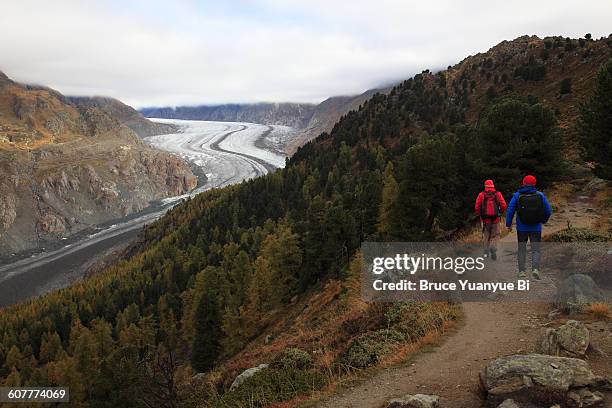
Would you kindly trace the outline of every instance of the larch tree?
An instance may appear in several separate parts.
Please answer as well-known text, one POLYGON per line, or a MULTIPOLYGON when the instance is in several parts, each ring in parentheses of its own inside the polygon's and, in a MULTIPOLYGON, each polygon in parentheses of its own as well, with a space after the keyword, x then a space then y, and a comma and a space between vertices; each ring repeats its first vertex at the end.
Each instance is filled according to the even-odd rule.
POLYGON ((399 186, 393 174, 394 170, 393 165, 390 161, 386 166, 382 192, 382 200, 379 211, 378 225, 378 229, 383 238, 387 240, 392 239, 396 237, 397 213, 396 208, 398 204, 399 186))

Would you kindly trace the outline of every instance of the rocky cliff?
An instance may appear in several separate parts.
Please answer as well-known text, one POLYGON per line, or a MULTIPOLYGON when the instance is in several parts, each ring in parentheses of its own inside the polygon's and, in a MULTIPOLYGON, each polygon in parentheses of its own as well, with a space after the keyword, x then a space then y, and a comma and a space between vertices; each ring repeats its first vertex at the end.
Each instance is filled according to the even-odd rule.
POLYGON ((48 88, 17 84, 0 72, 0 255, 36 248, 96 225, 141 210, 149 205, 150 201, 185 193, 196 186, 197 180, 188 165, 176 156, 154 150, 144 143, 130 127, 138 127, 142 132, 155 131, 156 126, 149 126, 147 120, 129 115, 118 115, 112 107, 119 107, 122 112, 129 112, 121 102, 105 103, 103 108, 97 99, 74 101, 48 88))
POLYGON ((127 126, 140 136, 144 137, 172 133, 176 132, 176 128, 169 124, 154 123, 146 119, 140 112, 116 99, 107 97, 67 97, 68 101, 79 108, 96 108, 100 109, 127 126))

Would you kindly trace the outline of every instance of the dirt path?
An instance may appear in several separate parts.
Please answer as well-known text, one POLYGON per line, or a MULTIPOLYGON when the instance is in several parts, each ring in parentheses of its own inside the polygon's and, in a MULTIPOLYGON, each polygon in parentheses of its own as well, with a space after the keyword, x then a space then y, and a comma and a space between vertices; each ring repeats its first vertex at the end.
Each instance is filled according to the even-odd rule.
MULTIPOLYGON (((357 385, 343 390, 317 406, 328 408, 372 408, 384 406, 392 398, 414 393, 435 394, 441 397, 441 406, 448 408, 476 408, 481 406, 482 401, 479 395, 479 373, 488 361, 498 356, 531 351, 538 336, 543 330, 542 325, 547 322, 548 304, 528 302, 484 302, 480 303, 463 303, 464 323, 459 329, 445 337, 442 344, 429 352, 420 352, 410 363, 381 371, 357 385)), ((575 195, 560 212, 555 213, 545 228, 545 233, 551 233, 567 227, 568 219, 574 227, 586 227, 595 222, 597 216, 590 208, 589 196, 575 195)), ((515 262, 515 253, 505 250, 498 261, 502 263, 515 262)), ((502 238, 502 245, 516 242, 516 231, 502 238)))
POLYGON ((365 382, 323 403, 320 407, 335 407, 370 408, 382 406, 387 400, 407 394, 422 393, 439 395, 441 399, 441 406, 452 408, 480 407, 481 400, 478 394, 478 373, 488 360, 497 356, 524 351, 532 346, 539 331, 539 321, 545 310, 544 306, 537 307, 527 304, 517 304, 510 309, 507 304, 488 303, 464 303, 465 324, 456 332, 449 336, 443 344, 431 352, 418 355, 411 364, 384 370, 365 382))

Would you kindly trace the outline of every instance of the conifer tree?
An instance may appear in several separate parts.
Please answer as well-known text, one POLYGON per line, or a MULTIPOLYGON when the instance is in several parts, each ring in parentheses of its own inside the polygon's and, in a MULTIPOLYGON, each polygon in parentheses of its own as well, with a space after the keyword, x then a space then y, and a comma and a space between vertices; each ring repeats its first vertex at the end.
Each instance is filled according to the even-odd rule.
POLYGON ((595 88, 592 94, 581 107, 580 112, 581 114, 577 124, 578 131, 581 137, 581 141, 584 151, 584 158, 589 161, 593 162, 595 166, 594 171, 597 176, 604 178, 608 180, 612 180, 612 59, 609 59, 601 68, 598 73, 596 79, 595 88))
POLYGON ((264 312, 270 309, 279 303, 278 294, 276 287, 278 283, 275 279, 269 260, 266 257, 260 256, 254 261, 254 273, 248 290, 247 313, 249 320, 257 320, 261 319, 264 312))
POLYGON ((379 212, 378 229, 384 240, 391 240, 397 237, 397 227, 396 229, 398 215, 396 209, 398 204, 399 186, 393 174, 393 165, 390 161, 386 167, 385 171, 382 194, 382 199, 379 212))
MULTIPOLYGON (((395 219, 400 224, 403 238, 416 239, 433 239, 433 231, 436 221, 440 221, 440 216, 449 217, 448 211, 457 207, 463 194, 457 166, 457 143, 455 134, 446 134, 426 135, 420 143, 410 148, 402 160, 401 166, 400 200, 402 204, 399 208, 400 216, 395 219)), ((460 223, 460 217, 454 214, 454 224, 460 223)))
POLYGON ((294 233, 288 225, 280 224, 277 229, 276 233, 269 236, 264 242, 260 252, 261 256, 267 259, 271 270, 270 274, 272 279, 272 290, 276 293, 272 294, 275 300, 273 303, 279 304, 287 300, 296 291, 298 276, 302 263, 302 252, 298 243, 298 236, 294 233))
POLYGON ((2 383, 2 385, 9 387, 17 387, 21 386, 21 382, 22 382, 20 373, 19 372, 15 366, 13 366, 11 370, 9 375, 6 377, 2 383))
POLYGON ((61 340, 59 336, 56 332, 51 333, 45 333, 43 336, 40 351, 40 363, 47 363, 58 359, 63 351, 61 340))
POLYGON ((223 347, 230 355, 242 348, 243 344, 247 337, 245 327, 248 323, 244 315, 244 306, 248 299, 248 291, 253 273, 253 268, 249 259, 248 255, 245 251, 241 251, 233 258, 229 272, 229 279, 232 285, 232 292, 226 303, 223 318, 223 330, 225 338, 223 343, 223 347))
POLYGON ((9 350, 5 359, 5 363, 8 368, 13 368, 22 369, 24 362, 24 357, 19 348, 14 344, 9 350))
POLYGON ((214 285, 215 277, 213 276, 215 272, 214 268, 207 268, 202 272, 204 275, 203 281, 204 287, 203 293, 199 296, 195 310, 194 321, 194 337, 191 352, 191 363, 194 369, 200 372, 208 371, 212 367, 220 352, 221 330, 221 316, 217 296, 214 290, 214 285))
POLYGON ((513 191, 523 176, 531 173, 537 175, 539 186, 545 187, 558 177, 563 169, 563 143, 556 125, 556 119, 553 111, 532 99, 522 99, 515 97, 507 97, 491 106, 485 113, 481 119, 477 130, 482 166, 480 170, 483 178, 494 178, 497 189, 501 191, 513 191))

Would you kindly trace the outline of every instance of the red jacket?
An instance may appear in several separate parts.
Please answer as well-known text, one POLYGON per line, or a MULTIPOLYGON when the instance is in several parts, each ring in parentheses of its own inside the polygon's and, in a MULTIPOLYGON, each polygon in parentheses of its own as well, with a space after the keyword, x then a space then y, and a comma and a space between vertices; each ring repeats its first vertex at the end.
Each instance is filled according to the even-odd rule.
MULTIPOLYGON (((500 215, 506 211, 507 205, 502 195, 499 191, 496 191, 495 195, 498 206, 499 204, 500 215)), ((476 200, 475 205, 475 213, 480 216, 480 210, 484 200, 484 192, 480 192, 476 200)), ((481 219, 483 223, 499 223, 501 219, 498 217, 495 219, 481 219)), ((485 191, 495 191, 495 188, 485 188, 485 191)))

